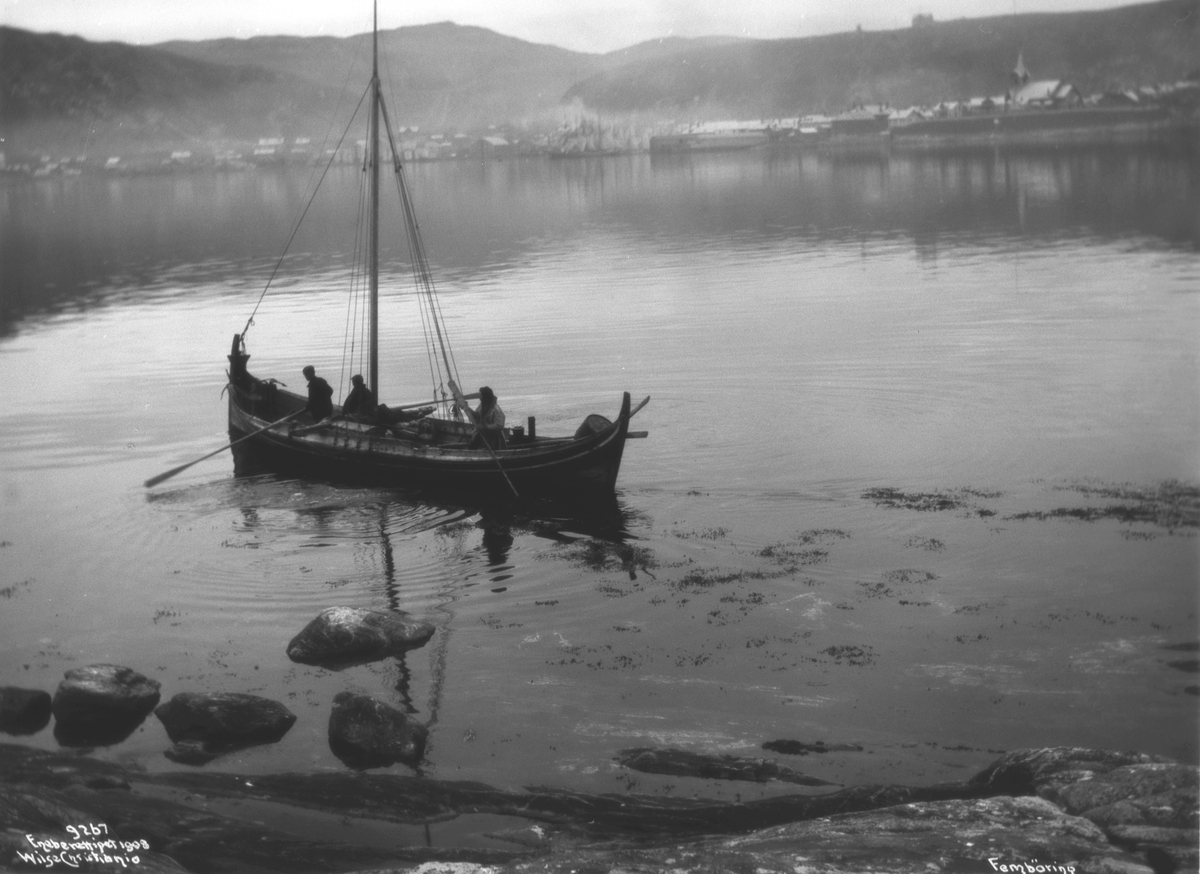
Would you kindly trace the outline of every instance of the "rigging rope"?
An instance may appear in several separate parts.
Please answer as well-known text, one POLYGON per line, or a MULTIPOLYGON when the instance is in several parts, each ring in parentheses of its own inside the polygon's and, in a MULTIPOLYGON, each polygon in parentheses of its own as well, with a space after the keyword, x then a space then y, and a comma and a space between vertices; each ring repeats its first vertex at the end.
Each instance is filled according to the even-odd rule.
MULTIPOLYGON (((443 325, 443 321, 432 276, 421 237, 419 225, 405 175, 400 151, 394 140, 386 104, 381 98, 380 105, 393 158, 394 173, 401 202, 415 280, 418 287, 418 294, 430 354, 431 374, 435 368, 438 351, 446 369, 446 378, 458 381, 458 373, 443 325), (432 323, 438 348, 434 350, 428 327, 432 323)), ((440 383, 441 367, 437 364, 434 389, 436 394, 440 383)), ((443 398, 446 394, 443 386, 442 392, 443 398)))
POLYGON ((330 157, 310 197, 296 221, 283 252, 277 262, 246 324, 241 333, 243 343, 246 334, 254 321, 254 317, 281 266, 300 227, 341 147, 350 128, 370 88, 367 88, 361 97, 348 123, 330 157))
MULTIPOLYGON (((364 336, 365 332, 361 323, 366 314, 359 316, 359 306, 362 296, 362 271, 358 269, 362 262, 360 256, 365 246, 365 238, 363 230, 366 223, 367 207, 367 181, 365 162, 360 171, 359 199, 357 212, 352 260, 353 269, 347 306, 346 324, 344 330, 342 363, 338 386, 344 387, 346 383, 347 360, 351 369, 362 371, 363 344, 355 344, 358 338, 364 336), (354 367, 354 353, 357 345, 359 354, 358 367, 354 367)), ((342 396, 339 388, 339 403, 342 396)))

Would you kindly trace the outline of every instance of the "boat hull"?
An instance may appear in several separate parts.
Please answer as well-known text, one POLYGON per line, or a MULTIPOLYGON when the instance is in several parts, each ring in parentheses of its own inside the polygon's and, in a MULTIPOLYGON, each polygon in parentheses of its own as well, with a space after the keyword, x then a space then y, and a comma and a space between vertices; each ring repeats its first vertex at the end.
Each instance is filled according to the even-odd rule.
POLYGON ((267 426, 305 407, 305 399, 245 375, 241 385, 230 384, 229 428, 237 473, 268 471, 299 477, 470 493, 548 494, 587 491, 610 492, 615 488, 630 420, 630 395, 625 392, 616 422, 575 438, 537 438, 493 452, 424 438, 416 426, 403 436, 390 429, 343 421, 314 426, 304 416, 273 428, 267 426))

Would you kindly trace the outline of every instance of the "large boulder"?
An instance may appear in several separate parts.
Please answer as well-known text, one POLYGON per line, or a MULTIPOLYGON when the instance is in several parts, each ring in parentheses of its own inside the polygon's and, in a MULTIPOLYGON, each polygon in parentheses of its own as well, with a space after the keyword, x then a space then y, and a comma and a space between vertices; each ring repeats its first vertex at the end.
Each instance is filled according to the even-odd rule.
POLYGON ((0 688, 0 731, 14 735, 24 735, 36 733, 48 724, 51 716, 52 704, 52 697, 45 691, 6 686, 0 688))
POLYGON ((295 662, 336 668, 375 661, 421 647, 432 637, 435 629, 428 623, 417 621, 407 614, 399 611, 366 609, 341 606, 325 609, 288 643, 287 654, 295 662))
POLYGON ((243 693, 226 693, 204 694, 186 692, 178 694, 154 710, 176 747, 165 754, 170 758, 185 764, 203 764, 222 754, 249 746, 278 742, 296 722, 296 716, 282 704, 262 697, 243 693))
POLYGON ((1037 795, 1056 804, 1068 813, 1086 818, 1104 830, 1110 839, 1143 855, 1158 870, 1198 870, 1200 860, 1200 769, 1148 754, 1065 747, 1017 751, 1002 757, 969 782, 1012 794, 1037 795))
POLYGON ((54 735, 64 746, 110 745, 124 740, 138 727, 160 700, 160 684, 127 667, 109 664, 97 664, 68 670, 53 697, 52 710, 56 722, 54 735))
POLYGON ((409 717, 404 712, 364 695, 342 692, 335 697, 328 728, 331 751, 349 766, 360 769, 389 766, 399 761, 408 765, 417 765, 423 756, 428 734, 427 728, 409 717))

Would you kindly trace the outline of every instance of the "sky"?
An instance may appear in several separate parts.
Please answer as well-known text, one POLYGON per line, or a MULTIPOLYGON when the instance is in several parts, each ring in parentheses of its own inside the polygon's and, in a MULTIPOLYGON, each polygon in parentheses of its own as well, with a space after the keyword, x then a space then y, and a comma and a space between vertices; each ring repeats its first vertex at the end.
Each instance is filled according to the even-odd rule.
MULTIPOLYGON (((1129 5, 1130 0, 379 0, 381 29, 445 21, 480 26, 508 36, 585 52, 601 53, 668 36, 695 37, 717 35, 772 39, 807 36, 852 30, 861 25, 865 31, 909 27, 914 14, 932 14, 936 21, 1038 12, 1065 12, 1129 5)), ((32 31, 74 34, 90 40, 148 44, 179 39, 189 40, 283 34, 346 36, 371 30, 370 0, 0 0, 0 23, 32 31)))

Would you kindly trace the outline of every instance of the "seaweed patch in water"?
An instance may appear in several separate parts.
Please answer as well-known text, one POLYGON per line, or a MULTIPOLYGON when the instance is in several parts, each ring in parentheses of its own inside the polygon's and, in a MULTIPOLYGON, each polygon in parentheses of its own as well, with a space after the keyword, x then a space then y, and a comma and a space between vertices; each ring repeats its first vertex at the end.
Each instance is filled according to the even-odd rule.
POLYGON ((648 548, 622 542, 618 543, 595 539, 594 538, 562 548, 567 558, 577 566, 587 567, 594 571, 603 571, 622 570, 628 573, 631 580, 636 579, 636 571, 640 569, 649 575, 649 569, 658 566, 653 554, 648 548))
POLYGON ((685 532, 673 531, 674 536, 681 539, 698 539, 717 540, 726 537, 728 533, 728 529, 719 526, 685 532))
POLYGON ((797 550, 781 543, 765 546, 757 555, 771 560, 776 563, 789 566, 793 568, 820 563, 828 560, 828 551, 823 549, 809 549, 797 550))
POLYGON ((28 589, 33 580, 27 579, 19 583, 0 589, 0 598, 11 599, 20 593, 22 589, 28 589))
POLYGON ((875 583, 859 582, 857 584, 865 593, 868 598, 875 598, 892 597, 893 594, 892 589, 882 582, 875 583))
POLYGON ((785 575, 781 572, 769 573, 760 570, 720 573, 716 570, 697 569, 689 572, 682 578, 669 584, 671 588, 677 591, 697 593, 715 586, 750 580, 761 580, 775 578, 785 575))
POLYGON ((1149 488, 1131 486, 1095 485, 1080 484, 1056 488, 1060 491, 1074 491, 1086 496, 1121 502, 1102 506, 1057 508, 1050 511, 1033 511, 1015 514, 1005 519, 1042 521, 1058 518, 1069 518, 1089 522, 1107 519, 1128 523, 1145 523, 1168 529, 1200 527, 1200 486, 1171 480, 1149 488))
POLYGON ((931 572, 913 569, 901 569, 886 572, 882 575, 885 581, 895 584, 921 583, 938 580, 939 576, 931 572))
POLYGON ((862 497, 873 502, 878 506, 924 511, 939 511, 968 509, 975 510, 981 516, 995 515, 993 511, 977 508, 974 499, 990 499, 999 497, 1002 493, 998 492, 990 492, 969 488, 927 493, 908 493, 895 488, 872 488, 864 492, 862 497))
POLYGON ((946 548, 943 542, 935 538, 923 538, 914 536, 909 538, 905 545, 906 547, 923 549, 927 551, 936 552, 942 551, 946 548))
POLYGON ((810 529, 799 534, 798 539, 801 544, 822 543, 826 543, 836 540, 849 539, 851 535, 838 529, 810 529))
POLYGON ((874 651, 870 646, 846 645, 834 645, 826 648, 820 652, 831 657, 838 665, 844 662, 853 666, 862 666, 874 664, 874 651))

